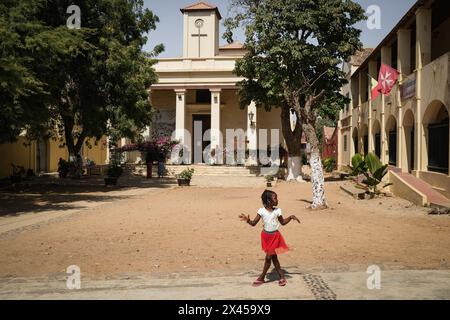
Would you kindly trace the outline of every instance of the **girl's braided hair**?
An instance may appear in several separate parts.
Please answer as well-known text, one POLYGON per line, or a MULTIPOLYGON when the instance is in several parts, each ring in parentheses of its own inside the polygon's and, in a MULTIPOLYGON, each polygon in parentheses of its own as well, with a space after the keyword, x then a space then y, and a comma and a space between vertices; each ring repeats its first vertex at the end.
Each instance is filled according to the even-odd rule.
POLYGON ((265 208, 269 208, 273 206, 272 201, 272 197, 277 194, 273 191, 269 190, 265 190, 262 194, 261 196, 262 202, 265 208))

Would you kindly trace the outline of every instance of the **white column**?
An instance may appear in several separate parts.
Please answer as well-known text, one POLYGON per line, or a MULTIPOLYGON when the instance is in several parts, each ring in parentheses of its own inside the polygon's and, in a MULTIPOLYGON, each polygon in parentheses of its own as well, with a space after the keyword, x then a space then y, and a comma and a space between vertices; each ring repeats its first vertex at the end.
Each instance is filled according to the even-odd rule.
POLYGON ((423 8, 417 10, 416 15, 416 68, 420 69, 431 62, 431 27, 432 13, 431 9, 421 9, 423 8))
POLYGON ((109 149, 110 143, 110 137, 108 134, 106 137, 106 155, 105 164, 110 164, 111 160, 110 147, 109 149))
POLYGON ((366 76, 361 70, 358 74, 358 108, 359 112, 358 131, 358 135, 359 135, 358 139, 358 143, 359 151, 362 152, 362 151, 367 152, 366 150, 362 150, 364 149, 364 138, 362 130, 363 124, 364 126, 363 115, 363 106, 362 108, 363 100, 363 76, 366 76))
POLYGON ((415 133, 415 158, 416 176, 419 176, 419 171, 427 171, 426 163, 424 163, 424 158, 423 154, 427 150, 423 150, 426 146, 424 137, 424 133, 422 120, 421 116, 423 107, 422 96, 423 96, 422 87, 422 68, 426 65, 431 62, 431 9, 420 9, 416 13, 416 73, 417 71, 416 80, 416 92, 415 133))
MULTIPOLYGON (((368 94, 369 98, 368 107, 369 116, 368 121, 368 148, 370 152, 375 153, 375 149, 373 133, 373 128, 372 128, 374 120, 373 118, 374 113, 373 110, 374 108, 372 103, 371 86, 371 81, 369 81, 368 86, 368 94)), ((372 78, 376 79, 378 78, 377 69, 377 62, 373 60, 369 62, 368 66, 368 70, 369 74, 372 78)))
MULTIPOLYGON (((124 151, 122 160, 126 163, 128 162, 128 154, 129 153, 125 152, 124 151)), ((120 144, 122 148, 124 146, 127 145, 127 139, 125 138, 121 138, 121 142, 120 144)))
MULTIPOLYGON (((385 99, 385 95, 381 94, 382 98, 381 101, 381 133, 380 131, 381 137, 381 161, 386 164, 387 164, 389 160, 388 151, 388 141, 386 131, 385 106, 386 104, 385 99)), ((383 64, 391 65, 392 57, 391 52, 391 47, 381 47, 381 60, 383 64)))
POLYGON ((186 101, 186 91, 185 89, 181 89, 179 90, 175 90, 176 96, 176 126, 175 139, 180 141, 180 144, 184 146, 189 142, 186 141, 185 128, 185 123, 186 101))
MULTIPOLYGON (((398 52, 397 65, 400 72, 399 79, 399 83, 403 82, 405 77, 411 73, 411 30, 407 29, 401 29, 397 31, 398 43, 398 52)), ((403 108, 401 98, 400 88, 397 92, 397 98, 399 109, 398 108, 397 139, 397 166, 404 172, 408 172, 409 169, 407 161, 405 162, 403 158, 407 158, 407 150, 408 150, 405 146, 406 142, 405 137, 405 129, 403 126, 403 108), (406 151, 404 154, 404 150, 406 151)))
POLYGON ((221 132, 220 127, 220 117, 221 93, 221 89, 210 89, 211 93, 211 149, 216 149, 216 154, 215 158, 217 164, 223 164, 223 141, 221 132))
POLYGON ((411 72, 411 29, 401 29, 397 31, 398 43, 398 54, 397 63, 398 69, 401 73, 398 80, 402 81, 405 75, 409 75, 411 72))
MULTIPOLYGON (((144 140, 148 141, 151 140, 152 129, 151 124, 152 126, 151 122, 150 125, 146 127, 143 133, 144 140)), ((153 108, 152 93, 152 92, 149 88, 148 91, 148 100, 151 107, 153 108)))
POLYGON ((366 77, 367 79, 367 75, 363 72, 361 70, 358 74, 358 107, 362 106, 363 100, 363 77, 366 77))
POLYGON ((343 113, 342 109, 339 113, 339 119, 337 123, 337 129, 336 127, 338 137, 337 152, 337 168, 338 170, 342 169, 340 167, 342 163, 342 158, 343 148, 340 147, 343 145, 342 133, 341 128, 342 124, 341 122, 343 118, 343 113))
POLYGON ((251 166, 258 165, 257 152, 257 124, 256 126, 257 120, 257 110, 255 102, 252 101, 250 105, 247 108, 247 137, 248 143, 247 147, 249 152, 249 157, 247 161, 247 165, 251 166), (252 118, 253 126, 250 120, 250 115, 253 114, 253 120, 252 118))

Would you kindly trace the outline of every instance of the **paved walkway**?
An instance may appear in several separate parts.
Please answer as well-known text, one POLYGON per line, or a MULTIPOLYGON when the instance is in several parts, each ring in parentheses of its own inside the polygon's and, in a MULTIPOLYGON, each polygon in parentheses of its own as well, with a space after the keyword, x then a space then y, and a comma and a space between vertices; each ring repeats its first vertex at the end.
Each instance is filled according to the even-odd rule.
POLYGON ((279 287, 276 276, 269 274, 271 281, 257 288, 251 286, 252 281, 257 277, 257 271, 244 273, 214 274, 170 274, 157 276, 149 274, 135 274, 121 275, 100 280, 81 279, 81 289, 69 290, 66 284, 67 278, 65 274, 38 278, 6 278, 0 279, 0 299, 94 299, 135 299, 158 300, 192 300, 223 299, 248 300, 252 299, 265 300, 314 300, 344 300, 353 299, 364 300, 391 299, 395 300, 412 299, 450 299, 450 271, 417 271, 412 270, 392 271, 381 271, 381 288, 371 290, 367 289, 367 280, 369 275, 364 272, 314 273, 305 273, 295 268, 288 268, 287 273, 288 284, 284 287, 279 287))

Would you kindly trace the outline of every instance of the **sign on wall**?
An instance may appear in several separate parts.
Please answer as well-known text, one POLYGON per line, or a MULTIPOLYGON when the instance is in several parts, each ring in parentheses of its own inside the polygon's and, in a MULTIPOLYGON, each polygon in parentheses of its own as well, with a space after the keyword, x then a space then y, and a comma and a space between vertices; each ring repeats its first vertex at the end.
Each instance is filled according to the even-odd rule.
POLYGON ((414 73, 408 77, 403 83, 401 86, 401 99, 404 100, 409 99, 415 97, 416 91, 416 74, 414 73))

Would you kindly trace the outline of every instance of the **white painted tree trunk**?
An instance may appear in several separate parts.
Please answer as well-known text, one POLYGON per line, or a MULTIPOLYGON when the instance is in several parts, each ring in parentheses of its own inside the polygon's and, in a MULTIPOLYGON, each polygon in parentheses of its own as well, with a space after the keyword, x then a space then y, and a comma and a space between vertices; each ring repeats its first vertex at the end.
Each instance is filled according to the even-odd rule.
POLYGON ((303 178, 301 174, 302 173, 301 168, 302 164, 301 161, 301 157, 288 157, 288 175, 286 179, 286 181, 293 181, 304 182, 303 178))
POLYGON ((313 199, 311 207, 313 209, 317 209, 327 207, 325 196, 324 187, 324 178, 323 169, 319 153, 312 153, 310 158, 311 174, 311 178, 313 195, 313 199))

